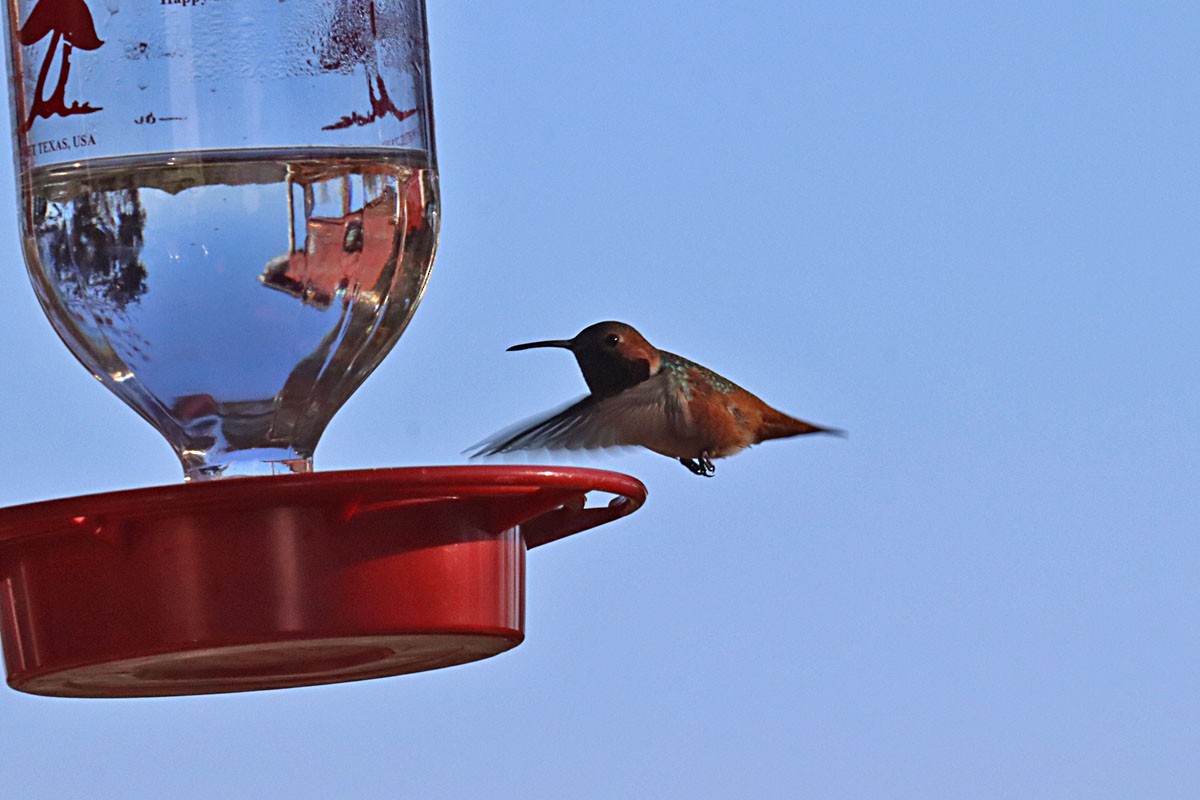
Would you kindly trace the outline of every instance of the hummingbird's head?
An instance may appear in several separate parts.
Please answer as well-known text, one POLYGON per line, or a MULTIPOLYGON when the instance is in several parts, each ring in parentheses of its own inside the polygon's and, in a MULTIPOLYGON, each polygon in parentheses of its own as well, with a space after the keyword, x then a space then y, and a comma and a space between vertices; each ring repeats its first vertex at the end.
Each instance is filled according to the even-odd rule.
POLYGON ((607 321, 590 325, 570 340, 549 340, 516 345, 507 349, 513 351, 542 347, 559 347, 571 350, 575 356, 590 391, 599 397, 610 396, 645 380, 658 372, 661 364, 659 352, 632 326, 617 321, 607 321))

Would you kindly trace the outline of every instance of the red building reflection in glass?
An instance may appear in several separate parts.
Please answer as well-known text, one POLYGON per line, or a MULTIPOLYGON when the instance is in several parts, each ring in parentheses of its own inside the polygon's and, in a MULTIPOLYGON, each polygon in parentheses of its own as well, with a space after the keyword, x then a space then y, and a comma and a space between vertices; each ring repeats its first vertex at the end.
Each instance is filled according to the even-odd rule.
POLYGON ((424 221, 424 198, 419 177, 414 175, 400 186, 404 196, 399 220, 395 199, 383 197, 366 203, 364 207, 335 218, 314 216, 306 220, 304 228, 306 240, 299 249, 292 247, 292 253, 271 260, 259 278, 263 284, 301 299, 306 304, 321 309, 329 308, 337 297, 346 303, 366 293, 374 292, 385 271, 393 267, 398 254, 400 238, 421 226, 424 221))

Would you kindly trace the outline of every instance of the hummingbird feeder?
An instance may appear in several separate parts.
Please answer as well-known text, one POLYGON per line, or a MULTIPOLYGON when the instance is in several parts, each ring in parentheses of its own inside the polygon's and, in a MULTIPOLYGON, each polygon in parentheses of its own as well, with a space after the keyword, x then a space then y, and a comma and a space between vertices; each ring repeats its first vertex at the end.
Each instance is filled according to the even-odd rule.
POLYGON ((0 509, 0 632, 11 687, 36 694, 88 697, 177 695, 287 687, 387 676, 455 665, 492 656, 518 645, 524 637, 525 551, 628 514, 644 502, 645 487, 629 475, 589 469, 477 466, 381 469, 220 480, 62 499, 0 509), (594 490, 616 496, 609 504, 587 509, 585 496, 594 490))
POLYGON ((13 0, 5 19, 25 258, 36 296, 59 337, 91 373, 161 433, 180 458, 186 483, 59 499, 0 509, 0 638, 10 687, 37 694, 82 697, 161 696, 280 688, 389 676, 472 662, 508 650, 523 640, 526 551, 629 514, 645 502, 645 487, 633 477, 590 468, 458 466, 312 472, 312 455, 328 421, 398 341, 424 292, 437 241, 440 213, 423 0, 339 0, 326 4, 163 4, 139 14, 96 13, 96 0, 13 0), (590 508, 591 493, 613 498, 590 508))

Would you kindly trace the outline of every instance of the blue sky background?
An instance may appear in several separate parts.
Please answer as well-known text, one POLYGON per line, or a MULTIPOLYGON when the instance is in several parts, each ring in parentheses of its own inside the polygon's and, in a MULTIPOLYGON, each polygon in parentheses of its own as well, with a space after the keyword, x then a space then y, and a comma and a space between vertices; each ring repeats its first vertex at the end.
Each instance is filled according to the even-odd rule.
MULTIPOLYGON (((582 394, 584 385, 566 352, 504 353, 510 343, 567 336, 602 318, 630 321, 657 345, 703 362, 792 413, 849 429, 852 437, 773 442, 720 464, 712 481, 648 452, 536 459, 629 471, 649 485, 650 502, 632 517, 529 555, 527 642, 496 659, 440 672, 330 687, 195 698, 109 701, 55 700, 0 689, 0 788, 13 797, 457 797, 1188 798, 1200 787, 1200 344, 1200 64, 1195 3, 747 3, 430 3, 432 62, 444 210, 440 252, 426 299, 398 348, 330 425, 316 458, 321 470, 462 462, 461 449, 499 428, 582 394)), ((11 193, 0 210, 10 289, 0 325, 8 378, 0 385, 0 504, 174 482, 180 467, 158 435, 87 375, 53 336, 22 273, 11 193)))

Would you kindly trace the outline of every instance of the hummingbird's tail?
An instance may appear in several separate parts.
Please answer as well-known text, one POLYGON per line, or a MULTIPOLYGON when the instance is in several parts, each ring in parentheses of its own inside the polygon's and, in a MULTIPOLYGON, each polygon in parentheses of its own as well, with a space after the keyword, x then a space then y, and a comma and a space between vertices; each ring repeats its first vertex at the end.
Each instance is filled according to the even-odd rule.
POLYGON ((847 432, 841 429, 817 425, 803 420, 797 419, 769 407, 764 410, 761 425, 759 429, 759 441, 817 433, 823 433, 843 437, 847 437, 847 432))

